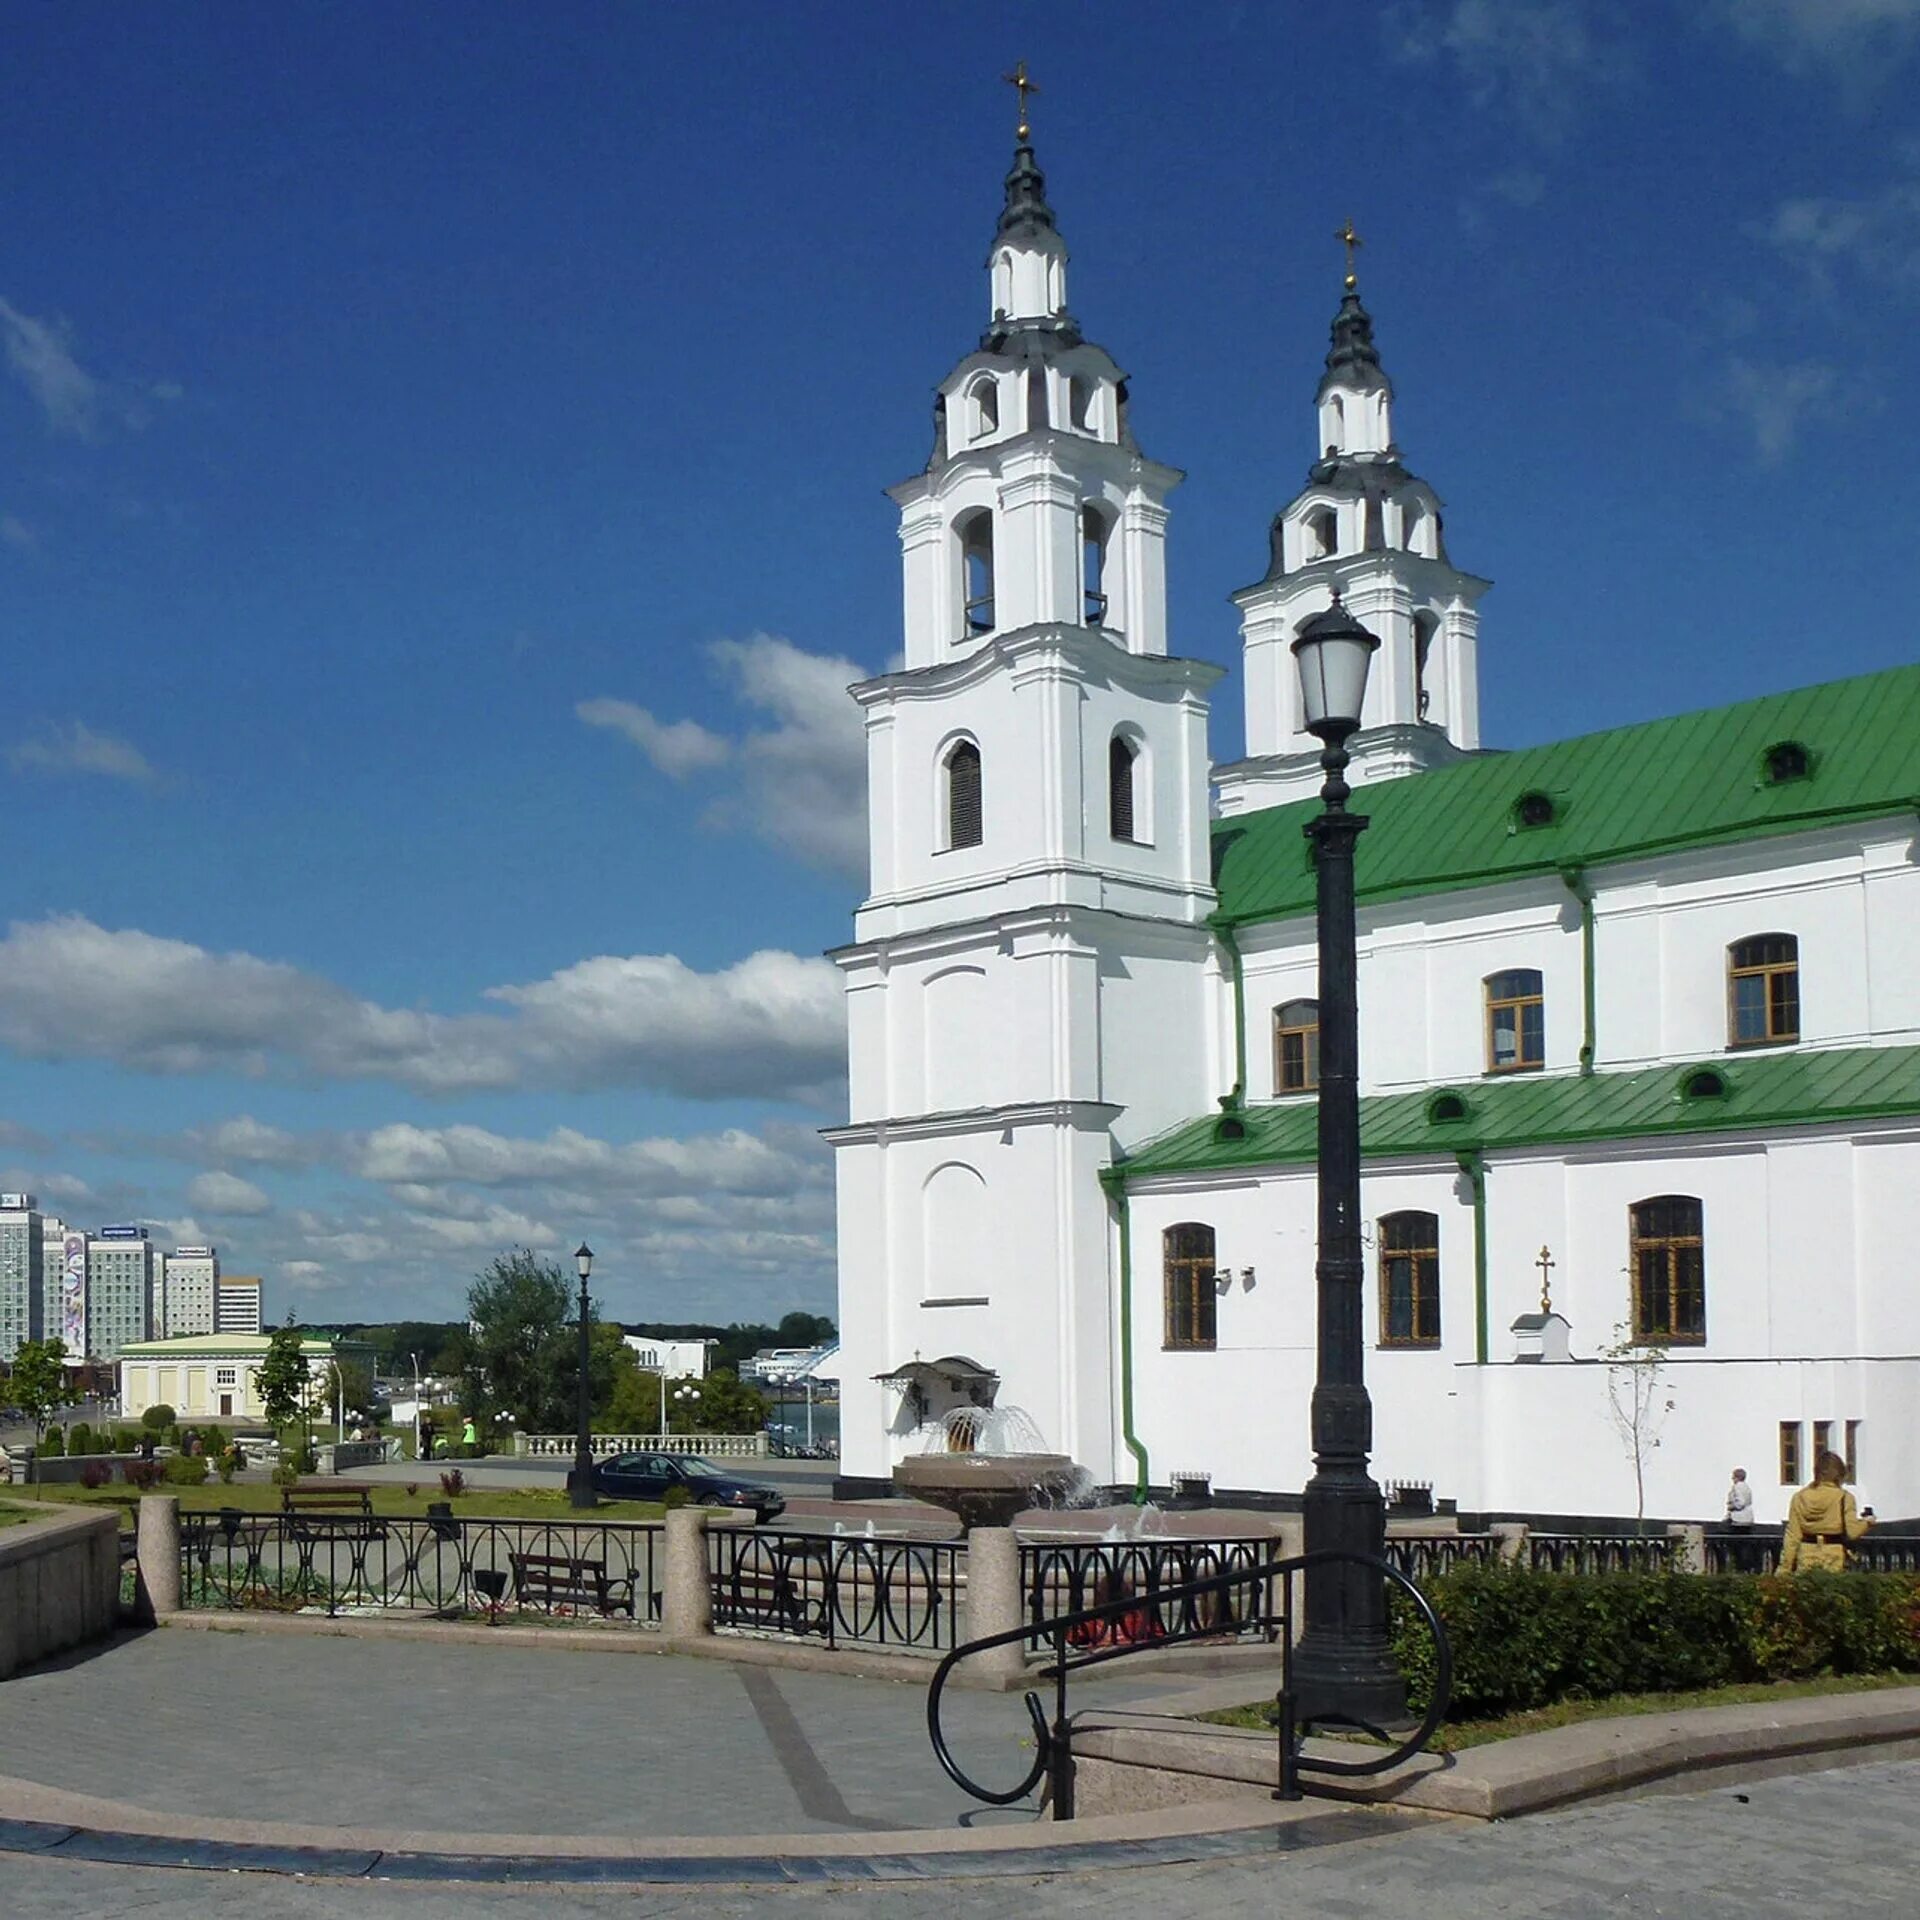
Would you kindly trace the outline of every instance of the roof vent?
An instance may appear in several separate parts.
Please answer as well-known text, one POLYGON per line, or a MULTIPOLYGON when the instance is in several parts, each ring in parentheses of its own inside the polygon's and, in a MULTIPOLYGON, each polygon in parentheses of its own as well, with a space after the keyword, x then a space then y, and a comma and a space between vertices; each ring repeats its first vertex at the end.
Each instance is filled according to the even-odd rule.
POLYGON ((1460 1093, 1448 1090, 1439 1092, 1431 1097, 1426 1106, 1427 1119, 1431 1123, 1457 1122, 1467 1118, 1469 1110, 1466 1098, 1460 1093))
POLYGON ((1514 807, 1514 819, 1517 827, 1523 829, 1542 827, 1553 823, 1558 813, 1552 795, 1540 790, 1531 790, 1520 796, 1514 807))
POLYGON ((1768 784, 1781 784, 1809 777, 1812 771, 1811 756, 1803 742, 1789 739, 1778 742, 1766 749, 1763 758, 1764 781, 1768 784))
POLYGON ((1217 1122, 1214 1130, 1216 1140, 1223 1142, 1236 1142, 1244 1140, 1247 1134, 1246 1122, 1235 1113, 1227 1113, 1217 1122))
POLYGON ((1728 1089, 1724 1075, 1715 1068, 1701 1067, 1690 1071, 1683 1076, 1681 1084, 1681 1097, 1692 1100, 1724 1097, 1728 1089))

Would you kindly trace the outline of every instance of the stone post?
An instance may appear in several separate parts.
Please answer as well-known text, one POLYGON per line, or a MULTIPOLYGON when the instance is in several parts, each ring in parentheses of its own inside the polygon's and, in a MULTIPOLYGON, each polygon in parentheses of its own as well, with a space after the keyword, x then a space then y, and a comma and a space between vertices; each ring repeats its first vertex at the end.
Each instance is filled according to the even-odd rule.
POLYGON ((707 1539, 708 1511, 690 1506, 669 1510, 665 1516, 665 1560, 662 1599, 662 1632, 669 1638, 711 1637, 712 1631, 712 1592, 707 1539))
POLYGON ((139 1501, 137 1523, 136 1613, 141 1622, 150 1624, 181 1609, 181 1537, 178 1496, 143 1493, 139 1501))
MULTIPOLYGON (((1269 1605, 1277 1615, 1284 1602, 1291 1602, 1289 1617, 1292 1640, 1297 1643, 1304 1626, 1303 1583, 1300 1575, 1276 1576, 1270 1585, 1269 1605)), ((1270 1526, 1270 1557, 1293 1559, 1305 1552, 1304 1517, 1298 1514, 1286 1514, 1275 1517, 1270 1526)))
MULTIPOLYGON (((967 1591, 965 1627, 961 1639, 971 1640, 1024 1626, 1026 1617, 1017 1535, 1010 1526, 976 1526, 967 1534, 967 1591)), ((1026 1672, 1025 1648, 1019 1641, 987 1651, 969 1663, 978 1672, 1004 1679, 1018 1679, 1026 1672)))
POLYGON ((1668 1527, 1667 1531, 1672 1544, 1672 1568, 1677 1572, 1700 1574, 1706 1572, 1706 1528, 1697 1524, 1676 1524, 1668 1527))
POLYGON ((1530 1528, 1524 1522, 1493 1522, 1487 1530, 1497 1542, 1501 1560, 1512 1563, 1525 1561, 1527 1553, 1527 1544, 1530 1528))

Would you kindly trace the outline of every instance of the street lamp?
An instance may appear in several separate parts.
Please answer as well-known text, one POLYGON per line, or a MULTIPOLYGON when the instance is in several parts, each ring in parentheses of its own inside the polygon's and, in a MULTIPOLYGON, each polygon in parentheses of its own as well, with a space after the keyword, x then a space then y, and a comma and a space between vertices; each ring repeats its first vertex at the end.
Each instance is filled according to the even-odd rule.
POLYGON ((592 1250, 583 1241, 574 1255, 580 1281, 579 1309, 577 1427, 575 1464, 569 1479, 570 1502, 574 1509, 590 1509, 597 1505, 593 1482, 593 1463, 591 1433, 589 1298, 588 1284, 593 1258, 592 1250))
MULTIPOLYGON (((1323 812, 1305 827, 1317 869, 1319 1041, 1318 1138, 1317 1379, 1310 1406, 1314 1472, 1304 1491, 1304 1543, 1307 1554, 1331 1549, 1381 1559, 1385 1544, 1385 1504, 1369 1473, 1371 1402, 1364 1383, 1354 848, 1368 818, 1347 811, 1347 741, 1360 725, 1369 666, 1380 642, 1346 611, 1336 586, 1330 608, 1306 621, 1293 645, 1303 694, 1305 727, 1322 741, 1323 812)), ((1345 1720, 1380 1729, 1405 1718, 1404 1684, 1390 1654, 1384 1579, 1377 1569, 1348 1560, 1310 1566, 1305 1575, 1306 1626, 1293 1663, 1301 1717, 1345 1720)))
MULTIPOLYGON (((684 1383, 674 1390, 673 1398, 676 1404, 690 1402, 697 1403, 701 1397, 699 1389, 689 1383, 684 1383)), ((663 1416, 663 1430, 666 1423, 663 1416)))

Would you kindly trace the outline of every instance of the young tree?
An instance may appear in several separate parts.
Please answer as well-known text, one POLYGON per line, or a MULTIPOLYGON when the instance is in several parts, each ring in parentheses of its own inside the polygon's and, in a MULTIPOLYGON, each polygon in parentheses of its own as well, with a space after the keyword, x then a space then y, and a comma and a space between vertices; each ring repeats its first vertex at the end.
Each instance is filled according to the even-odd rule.
POLYGON ((266 1418, 277 1432, 300 1422, 304 1430, 310 1416, 312 1368, 303 1346, 303 1335, 289 1311, 287 1322, 269 1336, 268 1351, 260 1366, 254 1370, 253 1381, 266 1418))
POLYGON ((468 1293, 469 1331, 462 1350, 462 1409, 476 1416, 511 1409, 519 1425, 531 1432, 570 1431, 575 1423, 578 1362, 575 1288, 560 1268, 524 1248, 495 1258, 476 1278, 468 1293))
POLYGON ((61 1338, 41 1341, 25 1340, 18 1346, 8 1385, 14 1401, 35 1425, 36 1455, 44 1444, 47 1422, 59 1407, 69 1404, 75 1396, 69 1384, 64 1364, 66 1349, 61 1338))
POLYGON ((1645 1474, 1652 1452, 1659 1447, 1662 1428, 1676 1405, 1666 1382, 1669 1349, 1660 1343, 1634 1340, 1630 1326, 1623 1322, 1616 1326, 1614 1343, 1603 1350, 1610 1415, 1633 1468, 1636 1493, 1636 1527, 1643 1530, 1645 1517, 1645 1474))
POLYGON ((674 1433, 758 1433, 765 1425, 768 1405, 762 1395, 726 1371, 716 1371, 701 1379, 671 1384, 668 1391, 669 1427, 674 1433), (696 1387, 700 1398, 676 1401, 673 1396, 675 1384, 696 1387))

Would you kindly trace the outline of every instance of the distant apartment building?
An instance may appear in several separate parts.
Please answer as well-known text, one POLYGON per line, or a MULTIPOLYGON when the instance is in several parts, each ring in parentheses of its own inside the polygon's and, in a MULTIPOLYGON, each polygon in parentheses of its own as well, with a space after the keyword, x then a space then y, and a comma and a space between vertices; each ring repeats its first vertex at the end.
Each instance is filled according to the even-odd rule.
POLYGON ((211 1246, 184 1246, 163 1256, 162 1312, 154 1325, 155 1340, 210 1335, 215 1331, 216 1299, 221 1276, 218 1250, 211 1246))
MULTIPOLYGON (((156 1252, 143 1226, 111 1226, 100 1229, 85 1249, 85 1353, 92 1358, 115 1361, 124 1347, 150 1338, 156 1252)), ((74 1240, 81 1236, 68 1235, 69 1260, 74 1240)))
POLYGON ((708 1371, 711 1349, 715 1343, 709 1339, 669 1339, 626 1332, 623 1336, 624 1344, 634 1353, 637 1366, 646 1371, 663 1371, 671 1378, 704 1378, 708 1371))
POLYGON ((218 1334, 259 1334, 263 1328, 263 1281, 257 1276, 220 1275, 216 1272, 214 1284, 214 1332, 218 1334))
POLYGON ((43 1229, 44 1221, 31 1194, 0 1193, 0 1360, 12 1361, 23 1341, 43 1339, 45 1305, 43 1229))
MULTIPOLYGON (((69 1230, 67 1223, 58 1216, 43 1214, 41 1222, 42 1322, 42 1339, 62 1338, 62 1289, 65 1243, 69 1230)), ((84 1294, 84 1247, 81 1254, 82 1271, 82 1294, 84 1294)))

